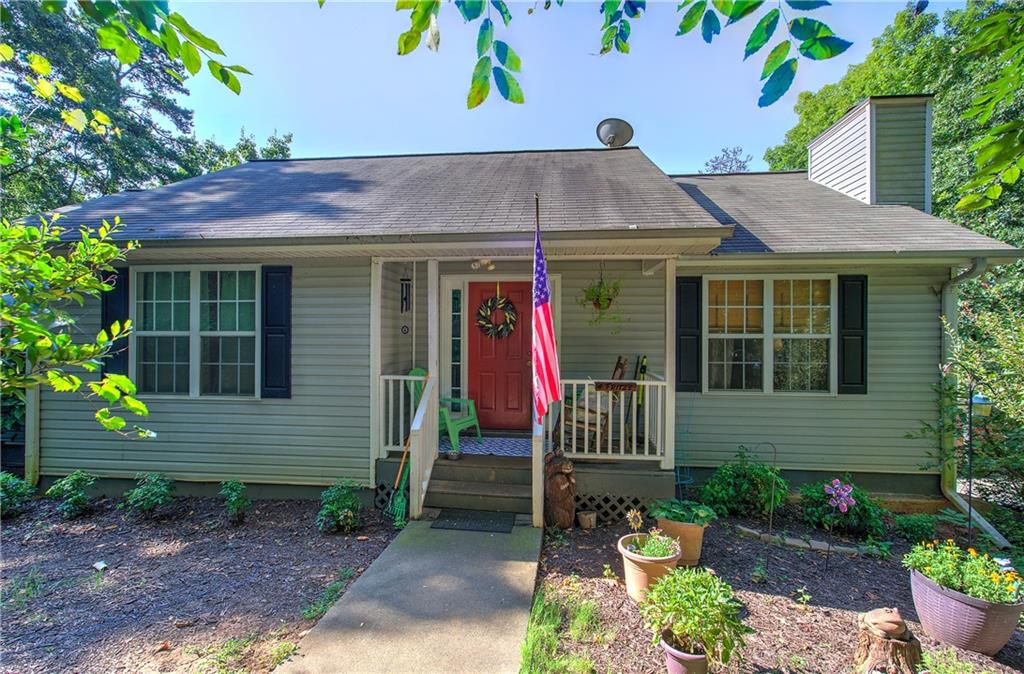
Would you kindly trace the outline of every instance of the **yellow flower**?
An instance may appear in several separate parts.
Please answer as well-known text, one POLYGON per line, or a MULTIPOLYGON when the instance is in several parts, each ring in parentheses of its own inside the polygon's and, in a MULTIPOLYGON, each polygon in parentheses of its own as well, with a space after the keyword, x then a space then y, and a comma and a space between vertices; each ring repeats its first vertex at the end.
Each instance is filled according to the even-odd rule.
POLYGON ((991 580, 994 582, 998 583, 999 581, 999 574, 995 572, 994 571, 991 575, 991 580))
POLYGON ((974 548, 968 548, 968 552, 972 557, 976 557, 979 555, 978 554, 974 548))

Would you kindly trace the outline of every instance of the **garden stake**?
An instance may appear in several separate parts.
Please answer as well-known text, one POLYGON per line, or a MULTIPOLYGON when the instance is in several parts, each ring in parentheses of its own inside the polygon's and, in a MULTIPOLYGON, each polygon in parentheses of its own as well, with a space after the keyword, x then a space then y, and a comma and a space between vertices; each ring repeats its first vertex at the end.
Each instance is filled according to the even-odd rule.
MULTIPOLYGON (((775 497, 776 481, 773 475, 772 483, 769 516, 769 527, 768 529, 769 543, 765 553, 765 570, 767 574, 769 566, 769 553, 773 536, 773 520, 775 504, 775 497)), ((773 472, 777 470, 777 447, 771 442, 763 442, 754 447, 755 455, 763 446, 771 447, 773 455, 772 460, 772 464, 773 472)))

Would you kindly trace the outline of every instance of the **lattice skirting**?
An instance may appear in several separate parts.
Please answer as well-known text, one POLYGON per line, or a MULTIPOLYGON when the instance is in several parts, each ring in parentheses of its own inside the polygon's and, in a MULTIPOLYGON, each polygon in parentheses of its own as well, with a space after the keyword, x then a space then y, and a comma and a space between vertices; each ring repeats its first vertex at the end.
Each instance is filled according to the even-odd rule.
POLYGON ((576 498, 576 506, 577 512, 584 510, 594 510, 597 514, 598 522, 604 524, 615 523, 625 520, 627 512, 633 509, 638 509, 646 516, 646 505, 639 497, 605 494, 577 494, 576 498))
MULTIPOLYGON (((386 483, 384 482, 379 482, 374 491, 374 507, 379 510, 386 508, 389 500, 393 491, 393 482, 386 483)), ((409 489, 407 484, 404 491, 408 500, 409 489)))

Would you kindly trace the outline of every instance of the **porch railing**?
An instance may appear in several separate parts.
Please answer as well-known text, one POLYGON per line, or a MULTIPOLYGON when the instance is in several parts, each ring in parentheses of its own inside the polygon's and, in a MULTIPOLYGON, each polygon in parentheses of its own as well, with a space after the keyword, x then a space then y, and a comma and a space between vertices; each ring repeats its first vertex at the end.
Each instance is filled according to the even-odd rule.
POLYGON ((556 431, 558 443, 567 456, 579 458, 622 460, 661 460, 665 453, 666 414, 673 413, 665 408, 668 398, 667 382, 660 376, 648 375, 649 379, 604 381, 576 379, 562 379, 562 414, 556 431))
POLYGON ((439 397, 436 377, 428 376, 425 380, 421 396, 411 422, 409 436, 409 457, 410 519, 417 519, 421 517, 425 498, 432 470, 438 451, 438 439, 439 397))
POLYGON ((409 390, 411 382, 423 382, 426 377, 405 375, 381 375, 379 392, 380 402, 380 433, 381 453, 384 457, 391 451, 402 451, 411 428, 411 424, 416 411, 414 402, 409 390))

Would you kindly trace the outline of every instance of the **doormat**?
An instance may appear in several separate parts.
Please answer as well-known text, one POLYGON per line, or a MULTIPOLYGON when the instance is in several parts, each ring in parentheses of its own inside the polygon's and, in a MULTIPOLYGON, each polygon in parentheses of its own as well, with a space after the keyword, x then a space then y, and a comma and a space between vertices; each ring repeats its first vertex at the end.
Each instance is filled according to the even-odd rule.
MULTIPOLYGON (((503 437, 487 436, 480 438, 469 436, 462 436, 459 441, 461 453, 468 455, 486 455, 524 457, 530 457, 532 453, 532 440, 530 436, 512 437, 503 437)), ((439 453, 444 454, 450 450, 451 444, 448 436, 443 436, 439 442, 439 453)))
POLYGON ((510 513, 444 508, 430 528, 455 530, 476 531, 500 533, 511 533, 515 522, 515 513, 510 513))

